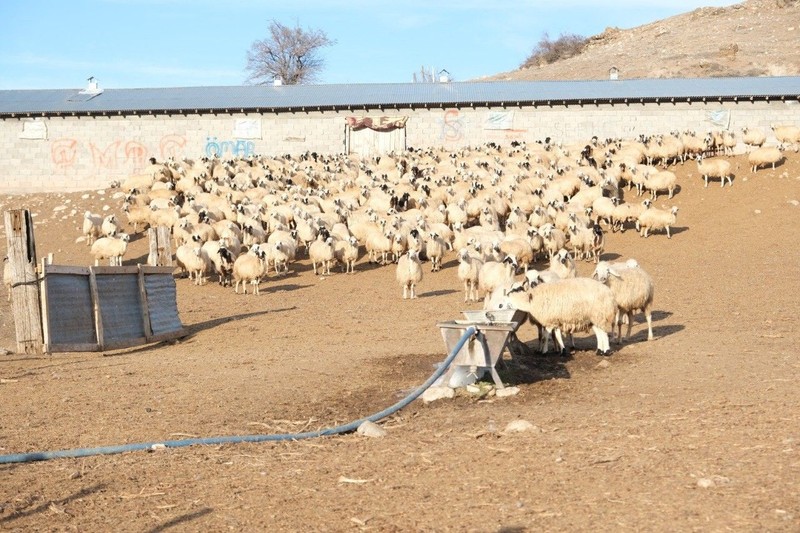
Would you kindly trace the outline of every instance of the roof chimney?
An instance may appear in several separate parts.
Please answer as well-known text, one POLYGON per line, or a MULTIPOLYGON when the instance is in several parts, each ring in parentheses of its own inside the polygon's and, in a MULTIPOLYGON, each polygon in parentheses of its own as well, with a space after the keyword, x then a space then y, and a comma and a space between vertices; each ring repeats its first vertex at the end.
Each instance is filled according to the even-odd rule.
POLYGON ((619 75, 619 71, 617 67, 613 66, 609 69, 609 79, 612 80, 617 80, 619 75))
POLYGON ((282 78, 279 76, 278 76, 273 79, 273 86, 281 86, 282 84, 282 78))
POLYGON ((79 94, 97 95, 103 92, 103 89, 100 89, 98 82, 92 75, 87 80, 88 84, 84 89, 79 92, 79 94))
POLYGON ((438 74, 438 81, 441 83, 446 83, 450 82, 450 74, 446 69, 442 69, 438 74))

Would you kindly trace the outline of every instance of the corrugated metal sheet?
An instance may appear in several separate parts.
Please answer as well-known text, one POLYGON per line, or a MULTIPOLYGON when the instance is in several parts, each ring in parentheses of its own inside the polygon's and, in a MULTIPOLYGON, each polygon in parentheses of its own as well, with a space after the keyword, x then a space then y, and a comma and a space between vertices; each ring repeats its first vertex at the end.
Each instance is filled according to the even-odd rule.
POLYGON ((96 344, 97 340, 92 302, 89 284, 89 278, 88 273, 84 275, 48 274, 46 280, 48 329, 49 333, 49 344, 56 345, 96 344))
POLYGON ((102 324, 104 344, 113 344, 119 341, 123 341, 145 337, 144 324, 137 275, 127 274, 105 274, 96 276, 96 280, 100 314, 102 324))
POLYGON ((151 329, 153 336, 157 336, 168 333, 181 332, 183 328, 178 314, 175 282, 172 273, 167 274, 145 274, 144 283, 147 296, 148 309, 151 329))
POLYGON ((157 112, 193 112, 274 111, 392 107, 413 107, 434 106, 545 104, 549 102, 576 102, 641 100, 698 99, 771 98, 800 99, 800 77, 733 77, 725 78, 607 80, 575 81, 518 81, 376 84, 193 87, 138 89, 107 89, 89 101, 71 101, 80 89, 44 90, 0 90, 0 117, 23 115, 126 113, 157 112))

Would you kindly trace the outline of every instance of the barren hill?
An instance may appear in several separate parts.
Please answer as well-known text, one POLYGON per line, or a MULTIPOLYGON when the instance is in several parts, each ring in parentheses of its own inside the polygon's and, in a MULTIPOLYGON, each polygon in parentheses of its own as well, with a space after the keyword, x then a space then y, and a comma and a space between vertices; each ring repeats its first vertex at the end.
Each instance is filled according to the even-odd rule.
POLYGON ((796 0, 749 0, 729 7, 706 7, 630 29, 608 28, 602 33, 591 37, 585 50, 578 56, 546 65, 502 73, 488 78, 498 80, 565 80, 604 79, 609 76, 609 69, 613 66, 618 67, 620 78, 679 78, 742 76, 788 76, 800 74, 800 3, 796 0))

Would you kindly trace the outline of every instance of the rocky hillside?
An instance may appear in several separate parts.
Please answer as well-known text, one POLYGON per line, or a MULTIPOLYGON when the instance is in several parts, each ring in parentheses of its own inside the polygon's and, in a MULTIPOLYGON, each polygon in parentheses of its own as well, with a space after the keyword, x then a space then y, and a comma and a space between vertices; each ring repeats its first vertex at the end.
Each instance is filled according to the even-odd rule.
POLYGON ((800 0, 749 0, 729 7, 706 7, 630 29, 608 28, 602 33, 591 37, 585 50, 578 56, 539 67, 526 68, 489 77, 495 80, 561 80, 606 79, 612 66, 618 67, 620 78, 677 78, 741 76, 775 76, 800 75, 800 0))

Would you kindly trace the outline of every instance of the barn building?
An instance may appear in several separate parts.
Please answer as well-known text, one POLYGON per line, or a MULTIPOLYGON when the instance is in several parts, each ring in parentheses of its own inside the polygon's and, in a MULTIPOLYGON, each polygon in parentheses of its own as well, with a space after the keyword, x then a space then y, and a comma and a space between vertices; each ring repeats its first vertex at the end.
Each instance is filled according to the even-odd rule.
POLYGON ((104 187, 145 167, 150 159, 213 157, 227 158, 315 151, 319 153, 355 153, 366 156, 412 147, 440 146, 449 149, 491 142, 506 144, 514 140, 533 142, 549 137, 555 142, 581 142, 593 136, 627 138, 676 130, 728 130, 738 133, 742 127, 763 128, 771 141, 771 124, 800 124, 800 77, 761 77, 627 80, 617 76, 598 81, 566 81, 452 82, 445 76, 435 83, 240 86, 137 89, 103 89, 93 77, 83 89, 0 91, 0 141, 6 147, 0 154, 0 193, 75 191, 104 187))

